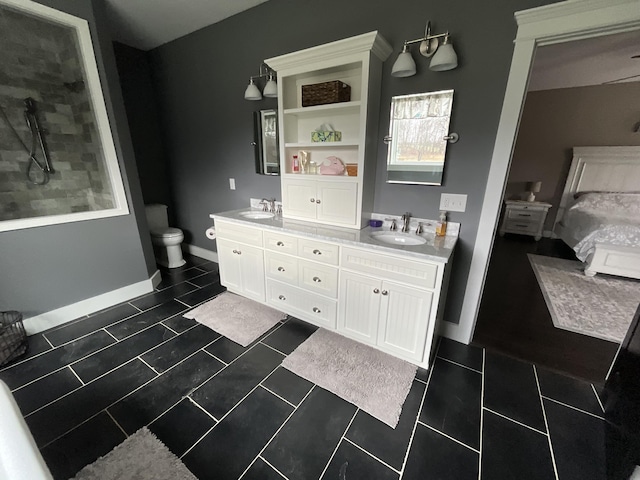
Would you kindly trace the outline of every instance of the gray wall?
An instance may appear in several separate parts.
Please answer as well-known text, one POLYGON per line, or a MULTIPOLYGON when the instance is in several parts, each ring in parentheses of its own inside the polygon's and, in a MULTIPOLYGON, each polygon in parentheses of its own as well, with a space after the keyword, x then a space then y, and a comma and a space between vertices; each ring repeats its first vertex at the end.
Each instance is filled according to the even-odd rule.
POLYGON ((39 314, 150 278, 149 273, 155 271, 152 249, 147 230, 138 178, 111 46, 104 23, 105 15, 101 1, 69 0, 42 0, 41 3, 89 20, 106 102, 131 213, 127 216, 42 227, 0 233, 0 310, 16 309, 22 311, 27 317, 39 314))
POLYGON ((516 28, 513 12, 551 2, 547 0, 493 0, 489 2, 404 0, 385 2, 327 0, 320 5, 310 0, 271 0, 266 3, 151 51, 164 126, 164 137, 169 158, 178 227, 184 229, 188 243, 213 250, 216 245, 204 237, 204 230, 210 223, 208 214, 246 206, 249 197, 280 197, 279 178, 257 176, 253 171, 252 114, 254 110, 274 107, 275 101, 248 102, 242 99, 250 75, 256 74, 263 59, 378 29, 396 51, 385 64, 383 70, 375 198, 375 212, 398 214, 409 210, 414 216, 437 218, 440 194, 444 192, 468 193, 467 212, 450 214, 450 220, 463 223, 454 263, 446 314, 447 320, 457 323, 463 299, 502 102, 511 59, 516 28), (384 168, 386 152, 381 136, 388 130, 390 98, 394 95, 449 89, 455 89, 451 130, 460 133, 461 141, 448 148, 443 187, 413 186, 386 184, 384 168), (435 32, 450 31, 461 64, 457 70, 439 73, 428 71, 428 59, 416 58, 418 75, 403 79, 390 77, 390 70, 404 40, 419 37, 430 18, 435 32), (228 177, 236 178, 237 191, 229 191, 228 177))
POLYGON ((601 85, 530 92, 526 99, 511 166, 506 192, 507 198, 523 198, 527 181, 542 181, 542 188, 536 199, 549 202, 553 205, 547 218, 545 228, 552 230, 573 155, 573 146, 640 146, 640 133, 633 132, 633 127, 640 119, 640 110, 637 103, 640 98, 640 82, 608 85, 601 85))

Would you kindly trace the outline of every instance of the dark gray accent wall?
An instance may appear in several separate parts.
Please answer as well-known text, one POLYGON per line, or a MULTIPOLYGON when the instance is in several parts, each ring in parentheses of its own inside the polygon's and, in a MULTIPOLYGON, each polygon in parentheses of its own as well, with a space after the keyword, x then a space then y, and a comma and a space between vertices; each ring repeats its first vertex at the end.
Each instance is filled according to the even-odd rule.
POLYGON ((19 309, 27 318, 147 279, 155 270, 152 248, 148 234, 144 210, 126 118, 118 81, 111 43, 104 24, 104 6, 101 0, 88 1, 74 0, 41 0, 40 3, 88 20, 90 27, 104 94, 131 214, 124 216, 26 229, 0 233, 0 310, 19 309))
POLYGON ((378 29, 396 49, 383 68, 378 149, 377 166, 374 211, 398 215, 409 210, 414 216, 437 218, 441 192, 468 193, 467 212, 450 214, 450 220, 463 223, 454 261, 446 313, 447 320, 457 323, 465 290, 512 53, 516 29, 513 12, 553 2, 546 0, 494 0, 487 2, 416 0, 385 2, 326 0, 321 4, 307 0, 272 0, 151 51, 162 115, 178 226, 184 230, 188 243, 213 250, 216 246, 203 235, 211 213, 247 206, 248 197, 280 197, 279 178, 258 176, 253 172, 252 115, 253 110, 274 107, 275 101, 248 102, 242 97, 250 76, 256 74, 263 59, 378 29), (448 148, 443 187, 385 184, 386 148, 381 139, 388 130, 391 97, 395 95, 450 89, 455 89, 451 130, 460 134, 460 141, 448 148), (426 20, 431 20, 434 32, 449 31, 459 58, 459 69, 447 72, 428 71, 428 60, 414 53, 419 74, 408 78, 392 78, 390 71, 404 40, 416 38, 423 34, 426 20), (236 178, 237 191, 229 191, 228 177, 236 178))

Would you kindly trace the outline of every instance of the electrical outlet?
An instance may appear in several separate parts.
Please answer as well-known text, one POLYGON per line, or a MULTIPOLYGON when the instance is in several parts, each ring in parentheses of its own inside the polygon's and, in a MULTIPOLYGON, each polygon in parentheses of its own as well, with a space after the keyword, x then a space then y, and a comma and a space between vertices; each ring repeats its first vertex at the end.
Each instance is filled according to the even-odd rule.
POLYGON ((236 190, 236 187, 235 178, 229 178, 229 184, 230 190, 236 190))
POLYGON ((465 212, 466 208, 467 196, 466 194, 453 194, 443 193, 442 195, 441 193, 440 208, 441 211, 454 212, 465 212))

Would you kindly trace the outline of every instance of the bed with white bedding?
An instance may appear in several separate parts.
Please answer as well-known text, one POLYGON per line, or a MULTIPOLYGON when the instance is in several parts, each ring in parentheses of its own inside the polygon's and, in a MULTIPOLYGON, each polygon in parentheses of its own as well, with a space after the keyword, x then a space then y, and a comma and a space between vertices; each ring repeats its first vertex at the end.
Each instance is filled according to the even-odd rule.
POLYGON ((640 147, 575 147, 573 160, 554 227, 555 233, 574 249, 578 258, 586 263, 585 274, 591 276, 597 273, 605 273, 633 278, 640 278, 640 147))

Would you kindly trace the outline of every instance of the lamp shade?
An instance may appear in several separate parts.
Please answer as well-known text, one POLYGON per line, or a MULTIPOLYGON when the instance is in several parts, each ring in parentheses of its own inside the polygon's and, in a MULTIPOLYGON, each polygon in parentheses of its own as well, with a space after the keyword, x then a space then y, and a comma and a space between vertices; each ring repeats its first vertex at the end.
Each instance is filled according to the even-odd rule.
POLYGON ((273 80, 272 76, 269 76, 269 79, 266 84, 264 88, 263 93, 264 97, 271 98, 277 98, 277 83, 273 80))
POLYGON ((247 100, 260 100, 262 99, 262 95, 259 90, 257 86, 253 83, 253 79, 250 79, 250 83, 247 87, 245 91, 244 98, 247 100))
POLYGON ((430 63, 429 69, 433 71, 445 71, 455 69, 458 65, 457 55, 452 45, 448 41, 446 37, 444 42, 437 50, 430 63))
POLYGON ((534 182, 527 182, 527 183, 526 187, 528 192, 532 192, 536 193, 540 192, 542 183, 541 181, 538 181, 534 182))
POLYGON ((404 45, 402 53, 400 53, 397 59, 393 65, 391 75, 395 77, 407 77, 412 76, 416 74, 416 64, 409 51, 407 45, 404 45))

